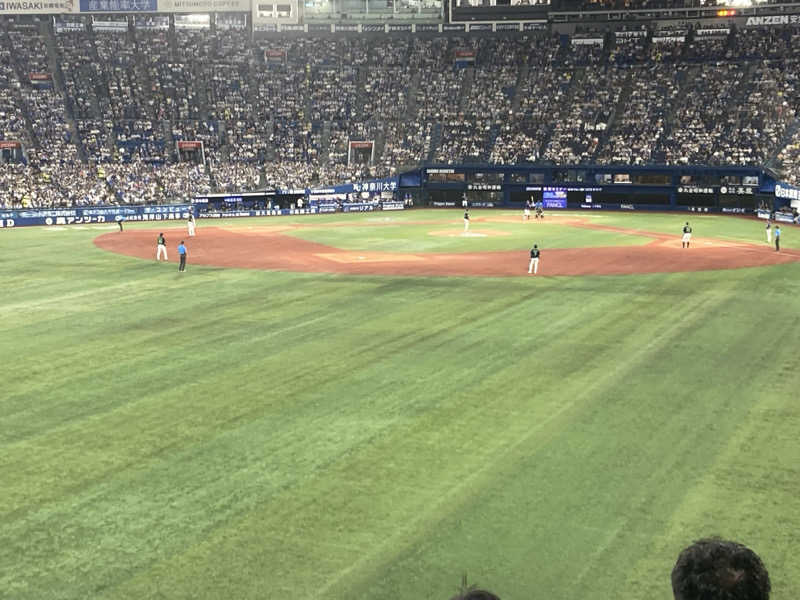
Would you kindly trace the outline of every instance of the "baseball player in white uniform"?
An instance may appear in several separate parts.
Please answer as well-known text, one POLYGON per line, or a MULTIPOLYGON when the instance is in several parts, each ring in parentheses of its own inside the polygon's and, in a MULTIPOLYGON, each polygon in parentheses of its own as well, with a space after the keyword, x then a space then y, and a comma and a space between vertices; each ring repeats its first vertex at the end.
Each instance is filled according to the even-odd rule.
POLYGON ((163 253, 163 260, 168 261, 166 242, 163 233, 159 233, 157 240, 157 261, 160 261, 163 253))
POLYGON ((530 200, 526 201, 524 208, 523 219, 524 220, 529 220, 530 218, 531 201, 530 200))
POLYGON ((464 232, 467 232, 469 228, 469 224, 470 220, 468 210, 465 210, 463 220, 464 218, 464 232))
POLYGON ((771 244, 772 231, 771 226, 771 220, 767 219, 765 232, 766 230, 766 240, 768 244, 771 244))
POLYGON ((190 214, 187 223, 188 234, 190 237, 195 236, 195 229, 196 225, 195 220, 193 214, 190 214))

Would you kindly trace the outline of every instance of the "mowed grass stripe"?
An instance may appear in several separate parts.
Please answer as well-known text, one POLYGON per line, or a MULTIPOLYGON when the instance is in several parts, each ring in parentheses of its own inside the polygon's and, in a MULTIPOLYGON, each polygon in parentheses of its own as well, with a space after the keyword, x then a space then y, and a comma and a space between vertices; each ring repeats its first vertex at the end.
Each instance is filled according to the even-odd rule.
MULTIPOLYGON (((286 539, 280 538, 280 543, 281 547, 289 546, 293 546, 299 543, 302 538, 297 535, 298 531, 293 531, 292 535, 291 535, 286 539)), ((461 406, 450 407, 457 412, 461 412, 462 408, 461 406)), ((389 446, 396 447, 399 440, 389 442, 389 446)), ((338 511, 333 510, 328 512, 325 514, 332 515, 339 514, 338 511)), ((295 585, 291 586, 293 590, 293 594, 297 594, 299 591, 295 585)), ((418 511, 418 507, 414 507, 410 514, 416 514, 418 511)), ((288 519, 292 519, 292 515, 291 514, 287 515, 283 515, 283 518, 288 519)), ((175 568, 170 568, 166 571, 170 573, 175 573, 175 568)), ((435 496, 438 497, 440 496, 441 490, 435 491, 435 496)), ((225 581, 223 576, 223 581, 228 585, 234 584, 233 582, 225 581)), ((493 390, 495 387, 494 382, 488 384, 493 390)), ((502 373, 496 377, 501 379, 505 379, 502 373)), ((351 472, 353 469, 348 467, 344 470, 347 472, 351 472)), ((214 565, 206 565, 205 568, 214 568, 214 565)), ((403 432, 401 436, 405 439, 407 433, 403 432)), ((379 465, 371 464, 370 463, 369 467, 376 467, 379 465)), ((273 587, 277 584, 273 580, 271 584, 273 587)), ((308 540, 308 544, 313 544, 313 540, 308 540)), ((344 429, 340 426, 335 429, 337 430, 344 429)), ((322 498, 326 498, 328 496, 323 493, 322 498)), ((436 422, 441 426, 441 419, 436 422)), ((249 525, 248 527, 244 528, 246 531, 250 529, 249 525)), ((485 393, 485 390, 479 390, 477 391, 485 393)), ((311 549, 306 549, 303 551, 309 552, 311 549)), ((494 410, 493 408, 488 409, 490 412, 494 410)), ((394 478, 391 480, 396 483, 396 479, 394 478)), ((194 577, 187 578, 190 580, 194 579, 194 577)), ((379 523, 378 523, 373 524, 378 527, 379 523)), ((217 553, 213 553, 213 556, 217 556, 217 553)), ((283 522, 282 518, 279 522, 283 522)), ((253 584, 252 580, 249 584, 253 584)), ((217 575, 222 576, 222 573, 217 575)), ((221 554, 225 554, 223 551, 221 554)), ((262 583, 266 583, 263 580, 262 583)), ((306 496, 308 494, 303 494, 306 496)), ((343 544, 346 546, 348 544, 343 544)), ((510 437, 513 439, 513 436, 510 437)))
MULTIPOLYGON (((364 589, 356 589, 354 595, 361 593, 376 597, 390 597, 392 588, 399 589, 407 578, 419 577, 433 590, 428 596, 417 585, 409 595, 423 593, 423 597, 441 597, 453 588, 441 586, 446 582, 455 586, 462 570, 497 589, 502 589, 504 580, 511 597, 524 597, 525 575, 516 585, 505 576, 511 563, 514 574, 529 572, 539 564, 555 575, 554 587, 548 590, 547 575, 535 579, 535 589, 549 597, 570 597, 569 586, 579 574, 576 569, 565 581, 565 574, 557 573, 559 559, 567 551, 561 526, 572 529, 576 521, 586 517, 580 513, 593 494, 603 491, 602 481, 584 481, 584 486, 558 498, 557 510, 566 509, 562 519, 544 520, 537 526, 548 534, 535 541, 552 547, 547 551, 537 552, 537 544, 524 541, 516 550, 510 541, 528 517, 506 505, 487 510, 486 503, 496 503, 496 496, 506 496, 508 487, 526 488, 525 493, 512 496, 514 502, 533 506, 538 519, 542 519, 541 509, 547 498, 540 497, 540 487, 558 486, 553 482, 564 481, 565 472, 557 468, 542 477, 523 478, 519 463, 544 460, 544 465, 556 461, 560 455, 588 461, 568 460, 563 462, 580 468, 583 479, 602 479, 605 470, 592 471, 588 464, 592 462, 592 454, 568 446, 554 451, 558 454, 542 456, 543 448, 537 448, 530 452, 509 453, 509 463, 493 463, 487 473, 487 483, 464 495, 465 506, 454 511, 459 518, 448 517, 432 531, 425 527, 406 551, 408 556, 390 557, 385 565, 392 577, 368 578, 364 589), (451 562, 432 574, 428 563, 422 573, 410 557, 437 552, 435 542, 425 541, 440 535, 450 542, 453 530, 462 538, 457 545, 460 551, 470 554, 470 547, 476 545, 473 561, 459 565, 451 562), (478 512, 473 528, 464 522, 463 513, 478 512), (504 523, 510 531, 492 531, 504 523)), ((635 344, 643 344, 634 359, 620 362, 603 375, 588 369, 597 379, 589 382, 579 377, 575 388, 565 380, 561 400, 568 405, 572 397, 585 398, 587 402, 579 404, 570 420, 557 427, 550 423, 541 443, 551 452, 560 445, 554 439, 581 439, 574 429, 581 424, 589 430, 601 427, 611 392, 624 387, 630 372, 653 358, 652 353, 666 348, 692 325, 690 319, 679 322, 663 332, 637 331, 635 344)), ((618 530, 605 519, 579 528, 583 538, 589 530, 592 538, 613 537, 618 530)), ((584 555, 564 566, 587 565, 593 557, 584 555)), ((639 490, 644 493, 651 489, 644 479, 639 490)), ((702 308, 713 308, 716 298, 702 308)), ((625 414, 637 407, 625 406, 625 414)), ((625 450, 617 447, 612 453, 625 450)))
MULTIPOLYGON (((85 439, 90 440, 95 440, 97 435, 101 435, 100 440, 110 443, 117 439, 126 439, 124 422, 138 423, 137 415, 133 414, 123 414, 120 419, 110 422, 98 422, 98 431, 96 435, 86 431, 85 439)), ((168 402, 160 406, 160 416, 168 423, 178 422, 183 418, 193 422, 197 421, 199 423, 205 421, 204 416, 201 412, 203 407, 200 403, 200 399, 196 399, 192 398, 190 407, 185 416, 178 414, 174 415, 172 421, 168 412, 168 402)), ((156 430, 152 440, 146 435, 147 427, 152 424, 145 422, 140 424, 142 427, 138 435, 143 443, 142 448, 149 452, 157 452, 159 446, 157 440, 166 438, 173 444, 176 435, 170 435, 167 431, 156 430)), ((478 315, 476 314, 484 311, 485 307, 473 304, 471 308, 462 313, 471 318, 478 315), (475 311, 475 315, 469 311, 475 311)), ((87 460, 87 456, 81 454, 75 457, 75 462, 82 469, 84 464, 91 465, 91 461, 87 460)), ((348 384, 346 377, 344 382, 339 381, 338 372, 333 378, 339 387, 347 388, 348 384)), ((408 304, 407 308, 409 312, 409 317, 419 309, 412 304, 408 304)), ((360 362, 356 361, 357 365, 369 360, 369 356, 359 357, 360 362)), ((327 396, 329 397, 336 398, 340 396, 338 391, 334 391, 327 396)), ((219 415, 214 415, 218 417, 208 422, 219 426, 219 415)), ((440 314, 434 314, 434 318, 438 318, 451 311, 446 309, 440 314)), ((403 344, 409 347, 414 347, 410 340, 403 340, 403 344)), ((430 332, 432 328, 423 328, 422 331, 426 331, 426 335, 432 336, 430 332)), ((61 447, 61 444, 51 443, 58 440, 52 440, 48 447, 51 446, 61 447)), ((412 322, 404 314, 402 322, 408 323, 412 322)), ((441 326, 449 332, 453 332, 451 327, 441 326)), ((338 356, 339 360, 345 360, 345 365, 347 356, 338 356)), ((391 353, 392 348, 389 344, 385 349, 391 353)), ((375 380, 375 377, 367 376, 366 380, 375 380)), ((108 453, 103 448, 103 455, 108 457, 108 453)), ((23 447, 19 449, 27 453, 27 448, 23 447)), ((75 474, 69 479, 79 479, 75 474)), ((336 323, 337 319, 331 319, 331 323, 336 323)), ((350 344, 356 348, 359 344, 350 344)), ((369 348, 367 344, 367 349, 363 352, 368 352, 369 348)), ((152 409, 152 406, 148 406, 147 409, 152 409)), ((179 400, 185 400, 182 396, 179 400)), ((64 468, 62 460, 61 468, 64 468)), ((214 402, 220 400, 215 398, 214 402)), ((423 346, 421 350, 426 350, 423 346)), ((465 369, 469 366, 465 364, 465 369)), ((295 346, 292 343, 290 347, 295 346)), ((434 343, 441 345, 439 342, 434 343)), ((49 457, 54 459, 57 457, 49 457)))

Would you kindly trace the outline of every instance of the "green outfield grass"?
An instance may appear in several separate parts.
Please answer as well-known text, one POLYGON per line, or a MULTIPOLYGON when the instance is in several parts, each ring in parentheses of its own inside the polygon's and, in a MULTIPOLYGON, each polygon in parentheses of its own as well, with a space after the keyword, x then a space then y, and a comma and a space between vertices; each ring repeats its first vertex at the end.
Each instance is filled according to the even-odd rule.
POLYGON ((305 227, 289 233, 301 238, 351 250, 402 252, 464 252, 527 249, 534 243, 546 248, 560 248, 638 245, 650 243, 653 239, 638 235, 574 227, 559 223, 563 218, 550 216, 546 223, 535 220, 523 221, 517 213, 492 211, 473 211, 469 232, 464 236, 462 211, 443 211, 413 211, 400 217, 363 217, 349 222, 305 227), (514 218, 513 222, 487 221, 501 216, 514 218))
MULTIPOLYGON (((697 537, 716 534, 741 540, 758 551, 771 571, 775 600, 795 599, 800 591, 800 564, 795 561, 800 514, 799 364, 800 265, 642 276, 565 278, 405 278, 319 275, 198 267, 180 276, 173 265, 115 255, 93 247, 92 237, 111 229, 36 229, 0 230, 0 354, 3 366, 0 425, 0 598, 27 599, 447 599, 456 591, 463 574, 510 600, 670 600, 669 572, 679 551, 697 537)), ((736 218, 692 217, 696 235, 761 241, 763 223, 736 218)), ((683 215, 602 215, 604 225, 679 233, 683 215)), ((379 232, 351 227, 369 215, 297 218, 304 224, 346 223, 342 229, 367 240, 379 232)), ((395 217, 403 221, 455 218, 455 213, 414 211, 395 217)), ((226 222, 236 228, 293 221, 266 219, 226 222)), ((799 229, 787 227, 784 245, 795 246, 799 229)), ((472 249, 503 238, 480 238, 472 249)))

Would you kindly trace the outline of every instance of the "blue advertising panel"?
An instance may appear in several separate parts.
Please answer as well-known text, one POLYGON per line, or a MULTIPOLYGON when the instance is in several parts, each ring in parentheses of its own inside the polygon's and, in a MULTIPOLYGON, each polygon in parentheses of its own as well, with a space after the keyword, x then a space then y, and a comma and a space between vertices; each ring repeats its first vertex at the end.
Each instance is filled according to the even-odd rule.
POLYGON ((560 209, 567 208, 567 191, 562 189, 563 190, 547 190, 543 191, 542 201, 545 208, 558 208, 560 209))
POLYGON ((127 13, 136 12, 158 12, 157 0, 80 0, 80 12, 123 12, 127 13))
POLYGON ((25 226, 52 226, 112 223, 119 219, 126 221, 147 221, 180 220, 187 219, 193 207, 189 204, 174 205, 142 206, 133 207, 107 206, 80 207, 65 209, 38 209, 6 210, 0 211, 0 228, 5 228, 25 226))

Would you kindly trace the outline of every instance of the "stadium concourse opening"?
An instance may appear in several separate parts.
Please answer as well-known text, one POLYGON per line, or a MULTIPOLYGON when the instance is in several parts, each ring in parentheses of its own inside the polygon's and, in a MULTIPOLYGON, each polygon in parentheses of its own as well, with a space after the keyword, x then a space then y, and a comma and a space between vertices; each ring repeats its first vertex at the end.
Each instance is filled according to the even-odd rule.
MULTIPOLYGON (((235 268, 249 268, 306 272, 404 276, 526 276, 527 251, 501 251, 462 253, 399 253, 341 249, 287 235, 289 230, 311 226, 288 225, 279 227, 246 228, 203 227, 201 235, 191 239, 190 264, 235 268)), ((630 274, 693 271, 765 266, 800 261, 800 251, 774 252, 769 246, 702 238, 694 239, 691 252, 682 251, 680 238, 663 234, 599 226, 577 218, 568 222, 571 226, 600 229, 649 237, 653 241, 642 246, 552 249, 546 251, 539 270, 542 276, 624 275, 630 274)), ((120 234, 107 233, 95 238, 94 243, 102 249, 145 259, 153 259, 154 231, 137 229, 120 234)), ((184 234, 182 229, 163 230, 174 237, 184 234)))

